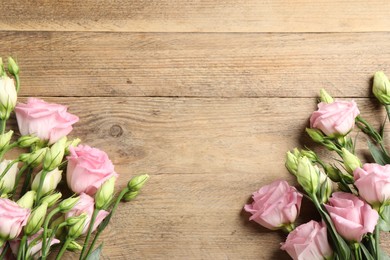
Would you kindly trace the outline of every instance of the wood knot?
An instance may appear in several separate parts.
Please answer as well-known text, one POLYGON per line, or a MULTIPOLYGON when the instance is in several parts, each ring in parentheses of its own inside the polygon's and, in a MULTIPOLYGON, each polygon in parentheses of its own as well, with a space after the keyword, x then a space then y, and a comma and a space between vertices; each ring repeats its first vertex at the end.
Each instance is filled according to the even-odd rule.
POLYGON ((119 137, 123 134, 123 130, 121 126, 119 125, 115 125, 117 124, 113 125, 110 129, 109 132, 112 137, 119 137))

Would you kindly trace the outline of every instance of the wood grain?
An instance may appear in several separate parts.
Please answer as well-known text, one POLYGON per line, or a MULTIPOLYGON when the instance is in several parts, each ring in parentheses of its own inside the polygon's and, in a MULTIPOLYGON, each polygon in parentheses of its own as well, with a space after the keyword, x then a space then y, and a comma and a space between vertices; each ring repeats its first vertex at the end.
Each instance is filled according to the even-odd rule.
POLYGON ((62 1, 37 0, 33 1, 10 0, 2 2, 2 14, 0 18, 0 26, 1 30, 44 31, 94 31, 149 32, 351 32, 374 31, 389 31, 389 23, 390 3, 384 0, 376 1, 321 0, 317 1, 303 0, 296 1, 280 0, 230 0, 218 1, 210 0, 188 1, 156 0, 123 0, 113 1, 95 0, 76 1, 72 0, 62 1))
MULTIPOLYGON (((303 132, 311 112, 315 109, 315 99, 301 98, 244 98, 234 99, 212 98, 89 98, 48 98, 47 100, 69 105, 69 111, 80 116, 80 121, 70 136, 80 136, 83 142, 107 151, 113 161, 120 176, 118 183, 122 188, 135 173, 148 172, 152 177, 136 201, 123 205, 102 239, 104 243, 104 259, 287 259, 286 254, 279 250, 279 244, 284 238, 283 234, 266 230, 248 220, 249 215, 241 211, 253 191, 281 177, 295 183, 284 167, 285 152, 297 146, 312 144, 303 132)), ((356 99, 363 116, 377 127, 381 122, 385 113, 370 99, 356 99)), ((302 213, 306 220, 313 214, 308 203, 302 213)), ((361 154, 365 149, 365 139, 360 135, 359 150, 361 154)), ((384 248, 388 249, 389 236, 383 239, 384 248)), ((330 154, 322 152, 326 157, 330 154)))
POLYGON ((370 95, 370 78, 376 70, 384 70, 390 73, 390 60, 390 33, 374 33, 308 34, 196 34, 116 33, 0 32, 2 43, 0 50, 2 56, 12 55, 17 58, 22 69, 23 96, 167 96, 202 97, 316 97, 320 88, 326 88, 333 96, 366 97, 370 95))

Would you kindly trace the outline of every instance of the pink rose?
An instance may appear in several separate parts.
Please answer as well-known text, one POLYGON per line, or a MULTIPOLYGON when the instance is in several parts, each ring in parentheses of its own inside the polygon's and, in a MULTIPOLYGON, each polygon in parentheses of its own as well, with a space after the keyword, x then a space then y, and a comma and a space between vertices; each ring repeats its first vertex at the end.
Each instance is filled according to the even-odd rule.
POLYGON ((80 119, 76 116, 67 112, 67 107, 62 105, 52 103, 48 103, 42 100, 35 98, 29 98, 26 104, 20 103, 15 107, 15 111, 19 129, 22 135, 34 135, 49 142, 49 144, 53 144, 61 138, 69 134, 73 130, 72 125, 80 119))
POLYGON ((301 204, 302 196, 295 188, 291 186, 285 181, 276 181, 263 187, 258 191, 252 194, 253 202, 254 203, 245 205, 244 209, 252 214, 249 220, 253 220, 265 227, 272 230, 281 228, 286 225, 294 223, 299 213, 301 204))
MULTIPOLYGON (((34 246, 33 245, 29 254, 30 256, 34 256, 36 254, 38 255, 34 257, 34 259, 38 259, 42 254, 42 252, 40 252, 42 248, 42 239, 40 239, 34 246)), ((21 239, 19 238, 9 241, 10 247, 14 255, 17 256, 17 255, 19 248, 21 239)), ((42 228, 39 232, 29 237, 28 236, 27 243, 28 245, 35 239, 42 234, 43 230, 42 228)), ((55 238, 51 240, 50 245, 47 246, 51 247, 53 245, 60 243, 61 242, 57 239, 55 238)))
POLYGON ((360 197, 370 204, 379 206, 390 200, 390 165, 383 166, 375 163, 370 164, 364 164, 363 168, 356 168, 354 172, 355 186, 358 188, 360 197))
MULTIPOLYGON (((81 193, 79 197, 80 197, 79 201, 76 204, 70 211, 65 214, 65 219, 70 218, 68 217, 78 216, 82 214, 82 213, 86 213, 87 215, 87 219, 82 234, 86 234, 88 230, 91 219, 94 209, 94 199, 90 196, 84 193, 81 193)), ((93 227, 93 232, 97 227, 104 219, 110 213, 104 210, 99 210, 98 214, 93 227)))
POLYGON ((353 101, 349 102, 345 101, 336 101, 332 103, 326 103, 322 102, 318 104, 318 110, 312 113, 310 120, 310 124, 311 128, 315 128, 321 130, 324 134, 328 136, 333 137, 337 135, 346 135, 353 128, 355 123, 355 119, 360 113, 355 102, 353 101))
POLYGON ((378 221, 379 216, 377 212, 371 208, 371 206, 353 194, 342 192, 335 192, 329 200, 328 205, 324 205, 329 213, 332 220, 338 233, 347 240, 350 241, 360 242, 363 236, 367 233, 372 233, 378 221))
POLYGON ((333 255, 333 252, 329 244, 327 237, 327 230, 326 226, 313 220, 309 222, 299 226, 291 232, 289 234, 286 239, 285 243, 282 243, 281 249, 286 251, 294 260, 302 260, 327 259, 333 255))
POLYGON ((18 237, 22 229, 26 224, 30 213, 30 209, 23 208, 13 201, 4 198, 0 198, 0 239, 5 240, 9 240, 18 237))
POLYGON ((86 193, 90 195, 94 195, 99 187, 107 180, 112 177, 119 175, 114 170, 114 166, 106 153, 98 149, 85 145, 80 145, 77 147, 70 147, 70 156, 67 157, 68 161, 67 170, 67 182, 70 189, 76 193, 86 193))

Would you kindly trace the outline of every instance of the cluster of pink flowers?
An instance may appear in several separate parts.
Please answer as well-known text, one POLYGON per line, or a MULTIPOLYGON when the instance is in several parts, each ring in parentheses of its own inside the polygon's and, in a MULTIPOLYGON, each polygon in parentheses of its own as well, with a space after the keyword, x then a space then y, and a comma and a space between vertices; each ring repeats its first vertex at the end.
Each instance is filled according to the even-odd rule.
POLYGON ((111 161, 105 152, 87 145, 81 145, 79 139, 68 140, 67 136, 72 130, 75 123, 79 121, 78 117, 68 112, 68 107, 59 104, 49 103, 37 98, 28 98, 27 103, 17 103, 17 93, 20 87, 19 76, 19 68, 13 59, 9 58, 8 72, 13 78, 8 77, 0 58, 0 162, 0 229, 0 259, 28 259, 35 258, 46 259, 50 252, 50 246, 59 245, 60 249, 56 259, 61 257, 66 250, 81 251, 79 259, 87 259, 94 250, 96 239, 92 240, 92 233, 96 231, 95 235, 103 231, 121 200, 130 201, 136 197, 149 176, 145 174, 133 178, 119 194, 115 197, 115 183, 118 176, 111 161), (21 135, 17 140, 12 141, 13 130, 6 131, 6 122, 14 110, 21 135), (2 160, 7 152, 16 147, 30 149, 14 160, 2 160), (67 198, 62 198, 62 194, 57 188, 62 178, 64 172, 68 188, 72 191, 73 195, 67 198))
MULTIPOLYGON (((306 149, 289 151, 286 158, 286 167, 296 178, 302 189, 302 193, 283 180, 279 180, 263 187, 253 194, 253 202, 244 207, 247 212, 251 213, 250 219, 271 230, 282 230, 288 233, 286 240, 281 246, 293 259, 305 260, 324 259, 382 259, 385 254, 379 247, 379 228, 385 226, 385 230, 390 230, 388 211, 390 203, 390 159, 384 145, 383 132, 378 131, 362 118, 355 102, 334 100, 325 90, 321 90, 321 101, 318 105, 318 110, 312 113, 310 120, 310 128, 305 129, 311 138, 333 152, 337 153, 341 158, 334 163, 323 161, 314 151, 306 149), (355 125, 371 139, 370 149, 375 163, 362 163, 355 152, 355 145, 350 135, 355 125), (317 210, 321 218, 321 222, 313 221, 294 227, 300 212, 303 191, 317 210)), ((377 72, 374 78, 373 93, 384 106, 390 105, 390 82, 382 72, 377 72)))

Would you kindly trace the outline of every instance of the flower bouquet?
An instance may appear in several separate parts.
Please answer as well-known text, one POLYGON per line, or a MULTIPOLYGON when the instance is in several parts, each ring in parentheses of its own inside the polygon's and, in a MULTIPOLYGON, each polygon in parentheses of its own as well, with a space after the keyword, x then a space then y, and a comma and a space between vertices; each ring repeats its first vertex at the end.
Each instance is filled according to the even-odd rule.
POLYGON ((384 130, 386 121, 390 118, 390 82, 383 72, 377 72, 374 77, 373 92, 378 101, 384 106, 388 116, 378 130, 362 117, 356 103, 352 101, 335 100, 323 89, 320 93, 320 101, 317 111, 313 112, 310 118, 310 128, 305 129, 312 140, 334 153, 337 158, 330 162, 323 159, 314 151, 306 148, 300 150, 296 148, 288 152, 285 165, 289 172, 296 177, 300 191, 283 180, 279 180, 263 187, 253 194, 253 202, 243 207, 246 211, 252 214, 250 219, 271 230, 283 230, 288 234, 285 242, 281 243, 281 249, 286 251, 293 259, 306 260, 325 259, 354 260, 367 259, 390 259, 380 247, 380 231, 390 232, 390 157, 384 143, 384 130), (375 163, 362 163, 355 152, 356 138, 352 138, 352 130, 355 125, 367 136, 368 148, 375 163), (301 202, 305 198, 310 201, 318 213, 320 221, 312 220, 296 227, 295 223, 300 212, 301 202))
POLYGON ((0 259, 47 259, 53 246, 58 247, 56 259, 60 259, 66 250, 80 251, 79 259, 98 259, 103 246, 95 247, 98 237, 108 224, 121 200, 129 201, 135 198, 150 176, 146 175, 136 176, 129 181, 127 186, 115 195, 115 182, 118 176, 112 163, 105 152, 87 145, 80 145, 80 139, 68 140, 67 136, 72 130, 72 125, 78 122, 79 118, 68 112, 65 106, 46 102, 36 98, 29 98, 26 103, 17 103, 17 94, 20 88, 19 67, 12 58, 8 58, 8 75, 0 57, 0 222, 0 259), (20 133, 19 138, 14 138, 14 132, 6 129, 8 120, 14 110, 20 133), (72 194, 65 197, 57 188, 63 176, 72 194), (10 160, 3 159, 9 150, 20 147, 22 151, 17 158, 10 160))

